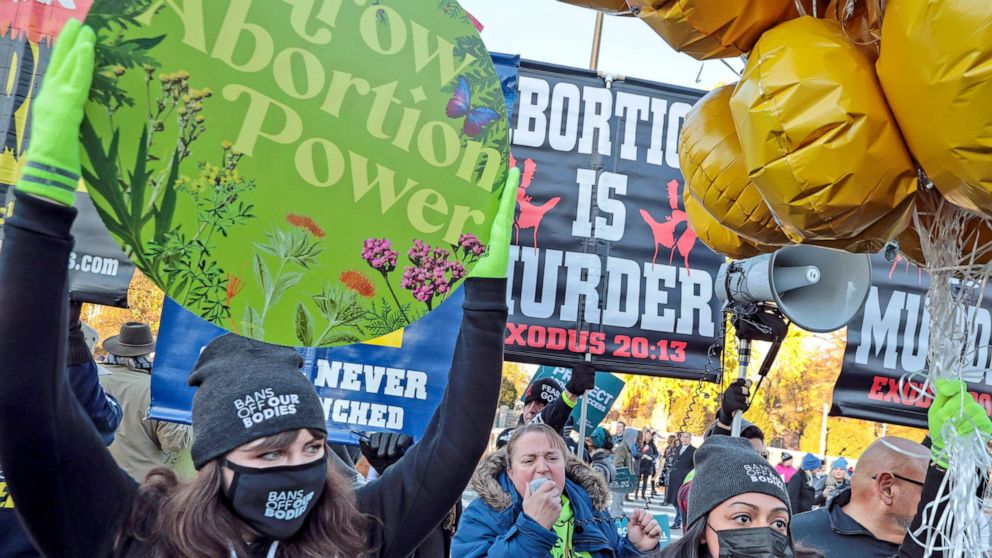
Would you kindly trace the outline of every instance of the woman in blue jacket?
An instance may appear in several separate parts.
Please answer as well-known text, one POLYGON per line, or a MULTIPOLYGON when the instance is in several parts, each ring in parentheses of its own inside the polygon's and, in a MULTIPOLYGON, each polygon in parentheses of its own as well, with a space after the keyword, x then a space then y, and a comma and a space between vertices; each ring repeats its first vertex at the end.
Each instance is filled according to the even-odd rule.
POLYGON ((470 485, 480 496, 465 510, 453 542, 452 555, 467 558, 486 556, 490 558, 530 557, 537 558, 571 556, 586 558, 629 558, 658 555, 661 530, 656 521, 643 510, 637 510, 630 519, 627 537, 621 538, 607 510, 610 497, 607 485, 592 469, 569 454, 563 440, 553 429, 541 424, 531 424, 517 429, 504 450, 491 454, 478 467, 470 485), (535 492, 531 491, 531 482, 537 478, 547 479, 535 492))

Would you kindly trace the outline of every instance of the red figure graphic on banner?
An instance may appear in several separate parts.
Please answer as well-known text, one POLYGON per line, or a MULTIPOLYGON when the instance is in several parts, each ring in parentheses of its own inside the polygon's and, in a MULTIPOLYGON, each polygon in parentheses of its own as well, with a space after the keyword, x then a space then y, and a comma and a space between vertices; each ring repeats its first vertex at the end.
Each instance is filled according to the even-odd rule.
POLYGON ((691 274, 691 268, 689 262, 689 256, 695 245, 697 238, 696 234, 689 225, 687 214, 679 208, 678 181, 673 179, 667 185, 669 204, 672 210, 671 215, 666 217, 664 222, 658 222, 644 209, 640 209, 641 216, 651 229, 655 243, 655 249, 652 264, 656 263, 660 246, 670 249, 669 265, 673 261, 676 250, 684 259, 684 265, 691 274), (678 225, 685 223, 680 235, 676 237, 678 225))
POLYGON ((891 281, 896 271, 898 266, 901 262, 905 262, 905 268, 904 272, 909 273, 911 270, 911 266, 917 268, 918 276, 917 281, 919 285, 923 285, 923 278, 922 276, 923 270, 914 264, 907 258, 902 255, 897 253, 888 274, 888 277, 891 281))
MULTIPOLYGON (((517 191, 517 199, 519 211, 514 221, 515 235, 514 243, 519 245, 519 234, 521 229, 533 229, 533 246, 536 252, 538 246, 538 230, 545 215, 560 203, 561 197, 552 198, 542 205, 532 204, 533 198, 527 195, 527 190, 531 185, 537 164, 531 159, 526 159, 524 163, 520 185, 517 191)), ((509 162, 511 167, 517 167, 516 160, 511 154, 509 162)))
POLYGON ((24 36, 33 43, 47 42, 49 47, 67 21, 72 18, 84 21, 93 0, 8 0, 0 3, 0 36, 9 39, 17 39, 24 36))

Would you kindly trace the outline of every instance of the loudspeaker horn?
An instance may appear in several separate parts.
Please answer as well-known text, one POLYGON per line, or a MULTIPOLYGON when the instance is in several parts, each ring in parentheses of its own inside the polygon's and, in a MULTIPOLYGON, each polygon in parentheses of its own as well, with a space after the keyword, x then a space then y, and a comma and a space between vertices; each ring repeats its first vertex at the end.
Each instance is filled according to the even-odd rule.
POLYGON ((774 303, 785 316, 798 327, 813 332, 830 332, 844 327, 863 306, 871 285, 871 264, 868 254, 854 254, 826 248, 802 245, 783 247, 772 253, 725 264, 721 268, 716 281, 716 292, 721 301, 735 303, 774 303))

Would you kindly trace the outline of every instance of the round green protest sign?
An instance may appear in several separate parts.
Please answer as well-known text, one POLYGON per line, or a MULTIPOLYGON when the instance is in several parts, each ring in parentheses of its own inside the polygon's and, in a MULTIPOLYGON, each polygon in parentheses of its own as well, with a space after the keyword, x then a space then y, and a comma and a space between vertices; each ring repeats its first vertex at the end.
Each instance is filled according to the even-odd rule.
POLYGON ((493 64, 470 19, 454 0, 96 0, 88 21, 98 31, 97 72, 83 128, 84 178, 105 223, 137 266, 179 303, 215 324, 245 336, 283 345, 328 346, 357 342, 388 334, 425 315, 452 291, 482 255, 507 170, 507 124, 505 102, 493 64))

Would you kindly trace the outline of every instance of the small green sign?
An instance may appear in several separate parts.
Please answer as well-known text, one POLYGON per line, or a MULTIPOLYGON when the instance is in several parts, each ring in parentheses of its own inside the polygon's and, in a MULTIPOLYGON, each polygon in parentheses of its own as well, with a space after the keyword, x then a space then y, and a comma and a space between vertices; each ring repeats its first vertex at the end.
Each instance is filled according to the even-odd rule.
POLYGON ((617 474, 613 482, 609 486, 609 490, 614 491, 628 493, 636 490, 638 483, 638 475, 628 468, 617 468, 617 474))
POLYGON ((212 323, 245 336, 290 346, 334 346, 372 339, 402 328, 439 305, 467 274, 483 252, 507 170, 507 124, 505 103, 495 68, 471 21, 455 0, 96 0, 87 21, 98 31, 97 72, 83 128, 84 178, 107 227, 140 269, 183 306, 212 323))

